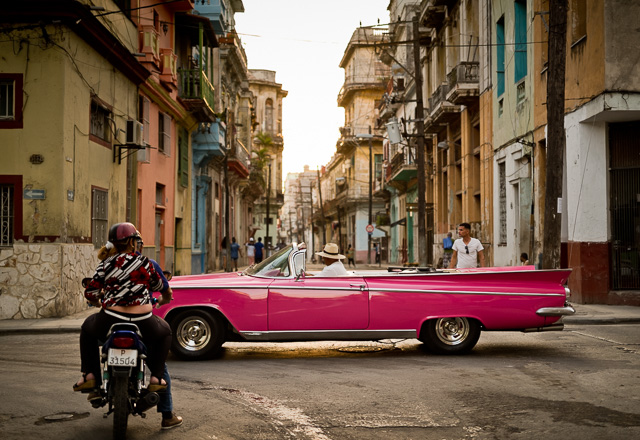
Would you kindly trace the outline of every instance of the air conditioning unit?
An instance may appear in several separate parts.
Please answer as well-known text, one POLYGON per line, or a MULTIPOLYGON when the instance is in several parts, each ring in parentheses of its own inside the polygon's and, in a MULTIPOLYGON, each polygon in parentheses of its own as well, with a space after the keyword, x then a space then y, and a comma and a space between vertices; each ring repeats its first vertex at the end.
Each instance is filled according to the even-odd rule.
POLYGON ((144 128, 142 123, 138 121, 129 119, 126 123, 126 138, 125 143, 128 145, 133 145, 142 146, 144 138, 143 134, 144 132, 144 128))

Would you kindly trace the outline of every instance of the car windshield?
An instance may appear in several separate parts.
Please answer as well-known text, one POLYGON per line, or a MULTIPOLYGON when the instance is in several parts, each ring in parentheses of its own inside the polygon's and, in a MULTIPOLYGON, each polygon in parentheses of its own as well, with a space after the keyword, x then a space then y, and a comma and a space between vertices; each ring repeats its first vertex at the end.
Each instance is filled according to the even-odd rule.
POLYGON ((280 250, 276 253, 259 263, 248 268, 244 272, 245 275, 253 275, 269 277, 285 277, 289 276, 290 272, 288 261, 289 254, 292 250, 292 245, 289 245, 280 250))

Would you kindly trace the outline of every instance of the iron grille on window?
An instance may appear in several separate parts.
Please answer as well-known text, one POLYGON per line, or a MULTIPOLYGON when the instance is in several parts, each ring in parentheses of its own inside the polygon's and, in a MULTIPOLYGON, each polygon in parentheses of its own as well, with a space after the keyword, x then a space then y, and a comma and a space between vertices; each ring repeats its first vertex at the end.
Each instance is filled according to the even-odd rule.
POLYGON ((108 191, 97 189, 93 189, 92 192, 93 203, 92 212, 92 241, 95 248, 100 248, 107 241, 108 235, 108 191))
POLYGON ((506 171, 505 162, 499 164, 499 203, 500 227, 499 244, 507 244, 507 211, 506 188, 506 171))
POLYGON ((0 246, 9 246, 13 244, 14 226, 14 213, 13 209, 14 197, 14 189, 12 185, 0 185, 0 246))
POLYGON ((14 119, 14 81, 0 81, 0 120, 10 120, 14 119))

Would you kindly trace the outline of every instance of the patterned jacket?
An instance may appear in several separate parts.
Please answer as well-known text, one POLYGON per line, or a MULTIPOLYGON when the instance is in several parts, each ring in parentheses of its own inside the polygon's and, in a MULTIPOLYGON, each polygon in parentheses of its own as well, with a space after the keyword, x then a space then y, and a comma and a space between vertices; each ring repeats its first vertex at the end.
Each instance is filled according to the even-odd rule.
POLYGON ((98 265, 95 275, 85 290, 84 296, 91 302, 102 301, 102 307, 142 305, 151 303, 151 292, 165 290, 160 277, 147 257, 132 252, 118 254, 107 258, 98 265))

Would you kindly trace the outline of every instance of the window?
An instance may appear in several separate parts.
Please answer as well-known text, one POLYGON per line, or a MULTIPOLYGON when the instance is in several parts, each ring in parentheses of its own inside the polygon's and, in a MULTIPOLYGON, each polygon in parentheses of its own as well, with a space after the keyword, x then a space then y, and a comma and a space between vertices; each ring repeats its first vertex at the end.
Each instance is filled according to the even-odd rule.
POLYGON ((108 191, 97 188, 92 188, 92 243, 96 249, 100 248, 108 239, 108 191))
POLYGON ((506 166, 504 162, 498 164, 499 172, 499 228, 500 226, 499 235, 499 244, 503 245, 507 245, 507 211, 506 188, 506 166))
POLYGON ((163 153, 169 155, 171 148, 170 144, 171 136, 170 138, 171 128, 171 120, 170 116, 164 113, 159 112, 159 141, 158 150, 163 153))
POLYGON ((0 128, 22 128, 22 109, 23 103, 22 99, 23 93, 23 80, 21 74, 4 74, 0 73, 0 128))
POLYGON ((497 85, 497 95, 500 96, 504 93, 505 89, 505 43, 504 20, 504 15, 498 21, 496 25, 496 38, 497 44, 496 48, 497 52, 496 61, 497 85))
POLYGON ((149 138, 150 140, 150 101, 146 97, 140 96, 139 98, 138 121, 142 123, 143 127, 143 141, 146 148, 138 150, 137 155, 138 162, 150 163, 150 149, 146 147, 150 145, 149 138))
POLYGON ((270 134, 273 133, 273 102, 271 99, 267 99, 265 105, 265 131, 270 134))
POLYGON ((160 206, 164 206, 165 204, 165 185, 159 184, 157 182, 156 187, 156 193, 155 199, 156 205, 160 206))
POLYGON ((374 180, 380 182, 382 181, 382 163, 383 155, 381 154, 375 154, 374 157, 374 168, 375 172, 374 177, 375 175, 374 180))
POLYGON ((90 139, 107 147, 111 147, 110 125, 111 115, 111 111, 99 103, 95 100, 92 100, 91 104, 90 123, 90 139))
POLYGON ((586 29, 587 7, 586 2, 582 0, 571 0, 570 5, 570 21, 569 21, 571 36, 571 42, 572 46, 583 40, 587 33, 586 29))
POLYGON ((514 26, 514 39, 515 43, 514 66, 514 82, 516 83, 526 76, 527 72, 527 22, 526 18, 527 12, 527 5, 525 0, 517 0, 514 4, 515 21, 514 26))

